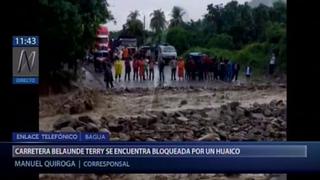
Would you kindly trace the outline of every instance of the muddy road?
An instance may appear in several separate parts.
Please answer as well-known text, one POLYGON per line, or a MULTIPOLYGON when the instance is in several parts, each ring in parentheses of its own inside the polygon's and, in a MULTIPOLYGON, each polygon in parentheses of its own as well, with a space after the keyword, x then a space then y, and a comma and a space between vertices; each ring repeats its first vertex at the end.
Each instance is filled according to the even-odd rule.
MULTIPOLYGON (((40 131, 71 132, 89 131, 94 132, 109 132, 113 141, 203 141, 248 140, 276 140, 281 141, 286 140, 286 108, 287 94, 286 85, 272 82, 245 82, 241 80, 235 83, 227 83, 218 81, 198 82, 169 82, 160 86, 155 82, 148 81, 144 82, 116 82, 113 90, 105 91, 101 75, 93 73, 88 70, 84 70, 85 78, 82 82, 82 88, 65 94, 40 97, 39 119, 40 131)), ((93 174, 83 175, 62 174, 58 175, 41 174, 39 179, 104 179, 129 180, 133 179, 156 180, 191 179, 189 180, 204 179, 222 180, 229 179, 279 180, 286 179, 286 175, 268 174, 117 174, 97 175, 93 174)))

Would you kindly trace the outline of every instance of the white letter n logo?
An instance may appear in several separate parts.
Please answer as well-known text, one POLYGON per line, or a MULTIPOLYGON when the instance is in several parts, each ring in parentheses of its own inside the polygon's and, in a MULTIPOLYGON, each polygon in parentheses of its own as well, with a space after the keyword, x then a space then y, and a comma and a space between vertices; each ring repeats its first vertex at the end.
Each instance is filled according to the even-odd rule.
POLYGON ((23 49, 21 52, 19 61, 18 66, 17 72, 20 73, 24 68, 25 70, 25 66, 27 65, 28 71, 31 72, 34 66, 35 59, 36 53, 36 51, 32 51, 30 55, 28 57, 27 54, 26 50, 23 49), (22 61, 24 60, 25 59, 24 63, 24 65, 22 61), (31 59, 31 64, 30 62, 31 59), (23 58, 24 56, 25 58, 23 58))

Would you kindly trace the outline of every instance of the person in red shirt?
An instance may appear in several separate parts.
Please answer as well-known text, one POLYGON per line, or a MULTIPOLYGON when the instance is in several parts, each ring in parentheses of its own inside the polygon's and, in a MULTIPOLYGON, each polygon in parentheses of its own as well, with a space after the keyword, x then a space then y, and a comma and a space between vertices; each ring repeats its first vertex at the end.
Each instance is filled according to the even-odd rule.
POLYGON ((178 74, 179 80, 183 80, 184 76, 185 64, 184 59, 181 57, 180 56, 178 63, 177 62, 178 70, 178 74))
POLYGON ((139 71, 140 81, 145 80, 145 65, 144 61, 142 57, 140 57, 139 60, 139 71))
POLYGON ((136 80, 138 80, 138 74, 139 66, 139 62, 137 58, 138 57, 134 57, 133 65, 133 69, 134 73, 133 78, 134 82, 136 80))
POLYGON ((124 60, 127 60, 129 57, 129 51, 127 47, 126 46, 123 50, 123 55, 122 55, 124 60))

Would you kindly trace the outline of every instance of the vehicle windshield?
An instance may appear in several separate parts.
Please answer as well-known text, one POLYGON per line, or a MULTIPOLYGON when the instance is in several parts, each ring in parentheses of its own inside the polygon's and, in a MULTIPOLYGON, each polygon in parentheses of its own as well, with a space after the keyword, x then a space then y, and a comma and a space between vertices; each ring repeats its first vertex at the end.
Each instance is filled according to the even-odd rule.
POLYGON ((108 38, 96 38, 97 43, 108 43, 109 39, 108 41, 108 38))
POLYGON ((165 46, 167 47, 164 47, 163 51, 166 52, 176 52, 174 47, 170 46, 165 46))
POLYGON ((97 53, 97 57, 107 57, 108 53, 97 53))

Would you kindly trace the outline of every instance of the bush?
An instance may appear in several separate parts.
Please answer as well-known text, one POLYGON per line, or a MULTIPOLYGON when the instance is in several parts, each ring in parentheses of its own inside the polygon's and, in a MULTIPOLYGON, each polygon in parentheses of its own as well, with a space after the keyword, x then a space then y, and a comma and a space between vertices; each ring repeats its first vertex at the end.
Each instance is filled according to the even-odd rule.
POLYGON ((207 45, 208 48, 214 48, 229 49, 229 50, 234 48, 233 39, 230 35, 226 34, 218 34, 216 35, 215 35, 211 38, 210 39, 207 45))
POLYGON ((267 41, 268 43, 277 44, 281 41, 282 37, 285 36, 286 32, 286 29, 283 24, 277 23, 273 23, 269 22, 267 25, 265 32, 265 37, 266 35, 267 41))
POLYGON ((267 71, 268 70, 268 66, 270 55, 271 55, 269 50, 271 46, 265 43, 253 43, 244 47, 244 48, 239 51, 238 51, 236 59, 242 66, 248 65, 252 66, 255 70, 257 73, 257 71, 262 73, 267 71))

